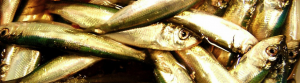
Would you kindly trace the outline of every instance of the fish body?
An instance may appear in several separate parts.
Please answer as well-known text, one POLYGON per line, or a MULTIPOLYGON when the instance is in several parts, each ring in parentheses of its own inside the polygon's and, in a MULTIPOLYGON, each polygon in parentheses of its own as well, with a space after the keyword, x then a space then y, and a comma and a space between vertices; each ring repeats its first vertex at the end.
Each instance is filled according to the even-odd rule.
POLYGON ((1 25, 12 22, 14 18, 16 12, 20 2, 22 1, 20 0, 1 0, 2 2, 1 6, 0 4, 1 11, 0 16, 1 14, 0 25, 1 25))
POLYGON ((151 56, 152 61, 153 61, 155 66, 154 71, 154 75, 155 73, 158 82, 169 83, 181 82, 184 83, 193 83, 193 81, 190 77, 187 71, 182 65, 178 63, 171 53, 167 51, 151 50, 149 50, 149 52, 151 56))
POLYGON ((229 70, 230 74, 234 76, 243 82, 248 83, 250 82, 255 83, 262 82, 263 80, 269 73, 273 68, 277 68, 277 65, 285 64, 286 59, 287 59, 285 50, 287 49, 286 47, 285 36, 282 35, 276 36, 265 39, 256 44, 251 50, 241 57, 239 64, 234 68, 229 70))
POLYGON ((283 30, 283 36, 284 34, 287 38, 286 37, 287 41, 287 42, 293 40, 300 40, 300 16, 299 18, 300 14, 300 1, 298 0, 291 0, 290 5, 290 7, 288 15, 286 19, 286 20, 285 24, 286 23, 284 27, 286 27, 283 30))
POLYGON ((221 64, 223 65, 221 66, 227 67, 225 68, 231 67, 238 56, 238 54, 227 51, 227 50, 216 47, 214 47, 212 53, 216 58, 219 62, 221 64))
POLYGON ((150 0, 138 0, 132 4, 127 6, 120 10, 116 13, 107 21, 103 24, 97 25, 96 27, 87 29, 86 31, 91 32, 97 33, 98 34, 102 34, 110 32, 133 28, 139 26, 147 25, 165 18, 167 18, 171 16, 181 12, 189 8, 199 1, 201 0, 155 0, 148 1, 150 0))
POLYGON ((247 30, 246 28, 247 20, 248 22, 247 18, 251 18, 250 17, 251 12, 253 12, 253 6, 256 4, 257 0, 231 0, 229 3, 229 5, 226 10, 224 15, 223 18, 240 26, 246 30, 247 30))
POLYGON ((204 0, 204 2, 198 2, 200 3, 204 3, 202 4, 201 5, 192 7, 191 9, 199 11, 207 12, 206 13, 215 15, 219 16, 223 16, 223 15, 225 8, 226 10, 227 4, 229 1, 230 0, 204 0))
POLYGON ((93 34, 88 33, 84 33, 75 29, 74 29, 70 26, 64 25, 62 26, 48 23, 34 22, 17 22, 1 26, 0 32, 2 32, 1 38, 0 41, 2 42, 9 43, 13 43, 19 45, 29 46, 34 47, 59 49, 60 50, 64 50, 75 51, 89 54, 107 58, 116 58, 128 60, 134 60, 143 61, 145 57, 145 53, 141 51, 136 50, 124 45, 109 38, 95 35, 93 34), (26 29, 28 28, 25 28, 31 26, 36 26, 26 29))
POLYGON ((105 23, 111 17, 119 10, 107 7, 94 5, 90 4, 74 3, 65 3, 59 2, 61 3, 51 3, 47 4, 47 9, 50 13, 57 14, 68 20, 73 23, 78 25, 82 28, 91 28, 96 26, 97 25, 105 23))
POLYGON ((53 18, 49 13, 45 12, 37 14, 26 15, 23 15, 19 16, 18 20, 16 20, 20 22, 23 21, 52 21, 53 19, 53 18))
POLYGON ((28 48, 26 48, 14 45, 9 45, 2 53, 4 57, 2 60, 3 60, 1 64, 1 81, 6 81, 15 79, 20 78, 30 73, 31 72, 38 66, 41 56, 39 51, 28 48))
POLYGON ((163 50, 180 50, 188 48, 196 45, 200 43, 200 40, 194 36, 190 32, 186 30, 181 26, 175 25, 171 23, 166 24, 164 23, 156 23, 158 24, 153 24, 149 26, 132 29, 118 32, 105 34, 103 35, 122 43, 126 44, 143 48, 147 48, 163 50))
POLYGON ((131 4, 136 0, 60 0, 63 1, 72 1, 84 3, 88 3, 104 6, 109 7, 113 7, 119 9, 120 9, 129 4, 131 4))
POLYGON ((184 50, 180 50, 176 51, 176 57, 178 57, 180 63, 184 63, 188 69, 191 76, 197 83, 203 82, 206 83, 239 83, 241 82, 229 74, 229 72, 216 60, 212 54, 208 52, 203 48, 199 46, 196 46, 189 49, 184 50))
POLYGON ((57 57, 50 61, 40 66, 33 71, 29 74, 19 79, 13 80, 9 82, 16 82, 21 83, 19 82, 26 83, 46 83, 53 82, 71 75, 94 64, 96 62, 101 60, 103 59, 98 57, 92 56, 83 56, 76 54, 66 54, 57 57))
POLYGON ((258 41, 262 40, 269 37, 279 35, 281 30, 282 30, 281 26, 283 25, 287 15, 288 11, 288 7, 286 7, 284 6, 288 3, 280 0, 262 0, 257 3, 258 4, 251 19, 251 22, 249 26, 248 31, 256 37, 258 41))
POLYGON ((174 18, 169 19, 170 22, 178 23, 183 25, 194 32, 199 35, 204 35, 210 42, 223 48, 229 51, 237 53, 244 54, 257 42, 257 39, 247 31, 235 24, 219 17, 211 15, 210 15, 200 12, 186 11, 182 13, 173 17, 174 18))

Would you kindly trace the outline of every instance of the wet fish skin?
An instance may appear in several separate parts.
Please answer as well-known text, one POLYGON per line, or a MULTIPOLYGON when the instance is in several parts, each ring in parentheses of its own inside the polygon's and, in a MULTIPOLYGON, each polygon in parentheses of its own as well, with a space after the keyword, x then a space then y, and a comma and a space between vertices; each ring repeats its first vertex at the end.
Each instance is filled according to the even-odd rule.
POLYGON ((103 59, 98 57, 92 56, 83 55, 77 54, 67 54, 59 56, 48 62, 43 65, 40 66, 34 70, 34 71, 27 75, 19 79, 11 80, 12 81, 7 81, 4 83, 12 83, 16 82, 17 83, 46 83, 53 82, 71 75, 94 64, 96 62, 101 60, 103 59))
POLYGON ((93 32, 97 34, 102 34, 110 32, 123 30, 132 28, 149 24, 171 16, 183 11, 189 8, 199 1, 201 0, 198 0, 151 0, 152 1, 145 0, 138 0, 132 4, 125 7, 116 13, 107 21, 103 24, 97 25, 96 27, 87 29, 85 31, 89 32, 93 32))
POLYGON ((244 55, 242 57, 238 65, 234 68, 229 70, 230 74, 232 75, 243 82, 247 83, 250 82, 257 83, 262 81, 267 75, 271 70, 271 69, 275 68, 278 63, 275 63, 283 59, 286 59, 286 53, 283 51, 287 49, 286 47, 285 36, 281 35, 279 35, 277 36, 271 37, 263 40, 259 42, 248 52, 244 55))
POLYGON ((190 9, 190 10, 194 10, 201 11, 205 12, 209 14, 213 14, 219 16, 223 16, 225 10, 227 6, 227 3, 230 1, 228 0, 204 0, 204 2, 198 2, 200 3, 204 3, 199 5, 200 6, 195 6, 190 9))
POLYGON ((288 52, 289 58, 288 57, 289 65, 289 71, 288 69, 289 73, 288 73, 289 75, 288 80, 294 79, 294 75, 296 70, 296 65, 297 67, 296 63, 299 62, 299 54, 300 48, 299 44, 300 46, 300 41, 298 40, 292 40, 288 42, 287 43, 288 52))
POLYGON ((27 21, 52 21, 53 19, 52 15, 48 14, 50 13, 45 12, 43 13, 28 15, 23 15, 19 16, 18 21, 17 19, 18 22, 27 21))
POLYGON ((223 49, 216 47, 214 47, 212 53, 220 63, 221 64, 223 64, 221 65, 227 68, 227 69, 232 66, 235 60, 237 59, 238 55, 238 54, 230 52, 222 48, 223 49))
POLYGON ((88 3, 104 6, 109 7, 113 7, 119 9, 123 8, 123 6, 125 6, 134 2, 136 0, 60 0, 63 1, 72 1, 84 3, 88 3))
POLYGON ((59 25, 35 22, 18 22, 16 23, 11 23, 6 25, 0 26, 0 32, 2 33, 0 37, 0 41, 2 42, 9 43, 13 43, 19 45, 23 45, 42 48, 52 48, 62 50, 75 51, 89 54, 101 57, 108 58, 114 58, 128 60, 132 60, 143 61, 145 58, 145 53, 141 51, 136 50, 124 45, 109 38, 95 35, 93 34, 88 33, 84 33, 75 29, 70 26, 61 26, 59 25), (29 26, 35 26, 28 29, 24 28, 29 26), (26 25, 27 23, 27 26, 18 26, 21 24, 26 25), (47 25, 47 26, 43 26, 43 25, 47 25))
POLYGON ((155 67, 154 69, 154 73, 156 76, 158 82, 169 83, 181 82, 184 83, 193 83, 193 81, 190 77, 187 71, 182 65, 178 63, 171 53, 167 51, 153 50, 149 49, 148 51, 149 51, 151 58, 154 63, 155 67))
POLYGON ((258 0, 232 0, 229 2, 229 6, 226 9, 225 13, 223 17, 224 19, 234 23, 238 25, 247 30, 246 27, 247 22, 247 18, 250 18, 250 15, 253 9, 254 4, 255 5, 258 0))
POLYGON ((101 6, 100 6, 89 4, 64 2, 58 2, 56 3, 51 3, 47 4, 47 9, 50 13, 57 14, 70 21, 73 23, 77 24, 82 28, 91 28, 96 26, 97 25, 105 23, 106 21, 118 11, 117 9, 101 6))
POLYGON ((189 11, 185 11, 168 20, 170 21, 168 22, 172 22, 184 25, 186 27, 194 32, 199 35, 202 34, 208 38, 205 39, 207 39, 212 43, 219 46, 232 52, 243 54, 245 54, 257 41, 257 39, 247 31, 243 29, 239 26, 231 22, 227 21, 226 20, 216 16, 206 14, 201 12, 189 11))
POLYGON ((282 33, 287 37, 286 39, 287 42, 293 40, 300 40, 300 16, 299 18, 300 14, 300 1, 296 0, 289 0, 291 1, 290 3, 290 7, 289 12, 286 19, 285 23, 286 23, 285 25, 282 33))
POLYGON ((274 1, 268 0, 262 0, 257 3, 257 6, 255 11, 251 19, 251 23, 249 24, 248 31, 256 37, 258 41, 260 41, 266 38, 273 36, 279 35, 282 28, 280 28, 283 24, 286 18, 288 11, 288 7, 286 7, 286 4, 289 3, 284 1, 286 0, 272 0, 274 1))
POLYGON ((189 49, 175 51, 176 53, 175 57, 178 57, 180 63, 184 63, 189 71, 190 74, 192 78, 193 79, 198 83, 198 82, 213 83, 240 83, 240 81, 229 74, 229 72, 216 60, 212 54, 208 52, 203 48, 199 46, 196 46, 189 49))
POLYGON ((0 24, 1 25, 12 22, 14 18, 14 16, 16 12, 18 7, 21 0, 1 0, 2 2, 2 4, 0 6, 1 10, 1 14, 0 15, 1 15, 0 24))
POLYGON ((2 56, 4 56, 3 60, 1 64, 1 81, 6 81, 14 79, 20 78, 28 74, 34 70, 37 67, 40 60, 41 56, 39 51, 28 48, 21 47, 14 45, 10 45, 2 52, 2 56))
POLYGON ((137 28, 123 31, 112 33, 104 34, 104 36, 106 36, 115 40, 122 43, 126 44, 143 48, 148 48, 162 50, 170 50, 168 51, 177 50, 182 50, 196 45, 200 43, 201 42, 201 38, 196 37, 189 31, 185 29, 181 26, 170 23, 157 23, 148 26, 142 27, 137 28))

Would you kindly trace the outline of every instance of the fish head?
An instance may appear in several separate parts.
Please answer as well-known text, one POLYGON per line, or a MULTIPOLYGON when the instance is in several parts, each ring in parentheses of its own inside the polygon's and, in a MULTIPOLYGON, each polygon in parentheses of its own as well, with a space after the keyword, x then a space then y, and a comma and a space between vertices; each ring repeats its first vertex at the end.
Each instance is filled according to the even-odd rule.
POLYGON ((203 39, 202 35, 201 37, 199 37, 195 35, 190 31, 186 29, 182 26, 177 25, 170 23, 168 23, 164 28, 162 32, 160 37, 157 42, 161 45, 166 47, 170 47, 174 49, 181 50, 192 47, 193 46, 198 45, 201 41, 203 39))
POLYGON ((289 0, 262 0, 265 5, 265 6, 269 6, 276 9, 282 9, 286 7, 289 3, 289 0))
POLYGON ((247 53, 243 56, 247 56, 247 59, 252 62, 252 64, 258 67, 266 69, 275 68, 274 65, 277 68, 281 66, 285 66, 286 62, 287 55, 285 54, 287 53, 286 50, 287 48, 285 40, 285 36, 281 35, 277 36, 270 37, 259 42, 247 53))
POLYGON ((295 40, 287 42, 288 54, 288 60, 290 64, 291 64, 295 63, 299 56, 300 46, 299 48, 300 42, 300 40, 295 40))
POLYGON ((20 35, 22 35, 23 31, 22 33, 22 28, 17 28, 19 27, 18 23, 7 23, 9 24, 1 25, 0 28, 0 41, 3 42, 13 42, 13 39, 19 36, 20 35))

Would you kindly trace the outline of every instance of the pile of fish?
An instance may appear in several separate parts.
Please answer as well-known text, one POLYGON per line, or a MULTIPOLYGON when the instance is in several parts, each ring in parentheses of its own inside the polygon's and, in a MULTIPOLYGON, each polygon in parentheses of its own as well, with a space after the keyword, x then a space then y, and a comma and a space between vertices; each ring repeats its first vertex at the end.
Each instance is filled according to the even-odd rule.
MULTIPOLYGON (((300 0, 0 0, 0 44, 2 51, 1 63, 0 82, 7 83, 17 83, 21 82, 28 83, 63 82, 76 82, 80 83, 93 82, 134 82, 191 83, 258 83, 262 82, 267 83, 291 83, 300 82, 300 65, 298 60, 300 48, 300 0), (115 72, 115 70, 107 69, 100 69, 104 64, 116 66, 116 63, 121 64, 131 64, 132 68, 131 73, 111 75, 111 77, 102 76, 102 74, 114 74, 106 71, 115 72), (129 76, 135 72, 139 72, 139 70, 147 70, 148 73, 140 74, 134 78, 129 76), (101 62, 102 66, 98 64, 101 62)), ((124 66, 116 67, 122 70, 124 66)))

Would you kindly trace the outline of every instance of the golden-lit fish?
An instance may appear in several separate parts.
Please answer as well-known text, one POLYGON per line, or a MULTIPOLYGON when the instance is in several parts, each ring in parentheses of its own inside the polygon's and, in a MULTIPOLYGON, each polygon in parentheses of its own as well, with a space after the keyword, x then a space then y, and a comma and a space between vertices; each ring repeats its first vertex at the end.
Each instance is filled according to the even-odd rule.
POLYGON ((0 19, 0 25, 1 25, 12 22, 13 20, 18 7, 21 0, 1 0, 2 2, 2 4, 0 6, 0 11, 1 9, 0 16, 1 16, 0 19))
POLYGON ((271 69, 279 67, 280 65, 283 66, 285 66, 281 64, 287 63, 284 61, 287 59, 285 50, 287 49, 285 40, 285 36, 281 35, 277 36, 276 36, 265 39, 259 42, 248 52, 244 55, 242 57, 238 65, 234 68, 229 70, 230 73, 235 77, 245 83, 249 83, 250 82, 254 83, 258 83, 262 81, 267 75, 271 70, 271 69))
POLYGON ((279 35, 282 29, 281 26, 283 25, 287 15, 288 11, 288 7, 286 7, 286 4, 289 2, 285 2, 288 0, 262 0, 257 2, 258 5, 257 5, 253 15, 252 14, 251 22, 249 25, 249 27, 247 28, 249 32, 253 34, 257 39, 259 41, 269 37, 279 35))
POLYGON ((44 12, 43 13, 35 14, 27 15, 23 15, 19 16, 17 21, 21 22, 22 21, 52 21, 53 19, 52 15, 48 14, 50 13, 44 12))
POLYGON ((41 56, 39 51, 27 48, 21 47, 15 45, 11 45, 4 49, 1 55, 5 57, 1 60, 3 60, 1 64, 1 81, 6 81, 19 78, 24 76, 28 74, 34 70, 37 67, 40 60, 41 56))
POLYGON ((196 45, 200 43, 201 38, 197 38, 190 32, 186 30, 181 26, 175 25, 171 23, 166 24, 164 23, 156 23, 158 24, 153 24, 149 26, 132 29, 118 32, 106 34, 103 35, 106 36, 115 40, 121 43, 122 43, 143 48, 147 48, 163 50, 180 50, 188 48, 196 45))
POLYGON ((293 75, 296 70, 294 69, 296 69, 295 66, 296 66, 295 63, 298 62, 299 62, 299 56, 300 52, 299 54, 300 50, 300 41, 298 40, 292 40, 288 42, 287 41, 288 52, 289 58, 288 59, 290 68, 289 66, 289 73, 290 77, 289 75, 288 80, 293 79, 294 79, 293 75))
POLYGON ((178 57, 180 62, 185 64, 187 69, 188 69, 191 76, 197 83, 202 83, 200 82, 207 83, 239 83, 241 82, 229 74, 229 72, 216 60, 212 54, 206 51, 206 50, 199 46, 196 46, 189 49, 178 51, 175 52, 177 53, 176 57, 178 57))
POLYGON ((178 63, 171 53, 167 51, 151 50, 149 50, 150 55, 153 62, 155 66, 154 71, 154 73, 156 77, 158 82, 165 83, 173 83, 177 82, 188 83, 193 83, 193 81, 190 77, 187 71, 182 65, 178 63))
POLYGON ((222 16, 227 6, 227 3, 230 1, 228 0, 204 0, 204 2, 198 2, 200 3, 204 3, 198 6, 195 6, 190 9, 194 10, 201 11, 205 12, 209 14, 213 14, 218 16, 222 16))
POLYGON ((300 40, 300 1, 298 0, 289 0, 291 1, 290 4, 290 8, 285 24, 286 22, 285 27, 283 30, 283 36, 284 34, 287 38, 286 37, 287 41, 287 42, 293 40, 300 40))
POLYGON ((227 51, 227 50, 216 47, 214 47, 212 53, 216 58, 219 62, 221 64, 223 64, 221 65, 227 68, 227 69, 232 66, 235 60, 237 60, 238 54, 227 51))
POLYGON ((250 16, 254 9, 253 6, 256 4, 257 0, 232 0, 229 2, 229 6, 227 8, 223 17, 224 19, 234 23, 240 26, 246 30, 247 30, 246 28, 246 24, 248 23, 250 16))
POLYGON ((30 47, 45 48, 49 48, 67 51, 72 51, 84 53, 101 57, 108 58, 113 58, 127 60, 132 60, 143 61, 145 58, 145 53, 142 51, 137 50, 129 47, 113 40, 109 38, 88 33, 84 33, 78 30, 71 27, 71 26, 59 23, 51 22, 53 23, 33 22, 16 22, 0 26, 0 41, 7 44, 13 44, 22 45, 30 47))
POLYGON ((165 18, 167 18, 183 11, 189 8, 199 1, 203 1, 201 0, 150 0, 152 1, 146 0, 138 0, 132 4, 127 6, 120 10, 116 13, 107 21, 103 24, 100 25, 93 28, 86 29, 87 32, 93 32, 98 34, 102 34, 110 32, 123 30, 145 25, 150 24, 154 22, 156 22, 165 18))
POLYGON ((237 53, 245 54, 257 41, 257 39, 247 31, 235 24, 219 17, 213 15, 209 15, 201 12, 197 12, 185 11, 184 12, 180 14, 173 17, 174 18, 169 19, 170 22, 181 24, 185 26, 191 30, 199 35, 202 34, 207 37, 209 41, 229 51, 237 53))
POLYGON ((105 22, 118 11, 117 9, 109 8, 110 7, 99 6, 91 4, 75 3, 65 3, 61 2, 59 3, 53 3, 47 4, 47 8, 50 13, 57 14, 73 23, 77 24, 78 25, 82 28, 91 28, 96 26, 97 25, 102 24, 105 22))
POLYGON ((9 83, 46 83, 53 82, 60 79, 67 77, 75 73, 92 65, 96 62, 100 60, 102 60, 103 59, 98 57, 92 56, 81 56, 78 54, 65 54, 67 55, 62 55, 57 57, 50 61, 40 66, 33 71, 29 74, 19 79, 8 81, 6 82, 9 83))
MULTIPOLYGON (((120 9, 129 4, 133 3, 133 2, 137 0, 60 0, 63 1, 72 1, 84 3, 89 3, 93 4, 100 5, 108 7, 114 7, 115 8, 120 9)), ((55 1, 61 1, 59 0, 52 0, 55 1)))

